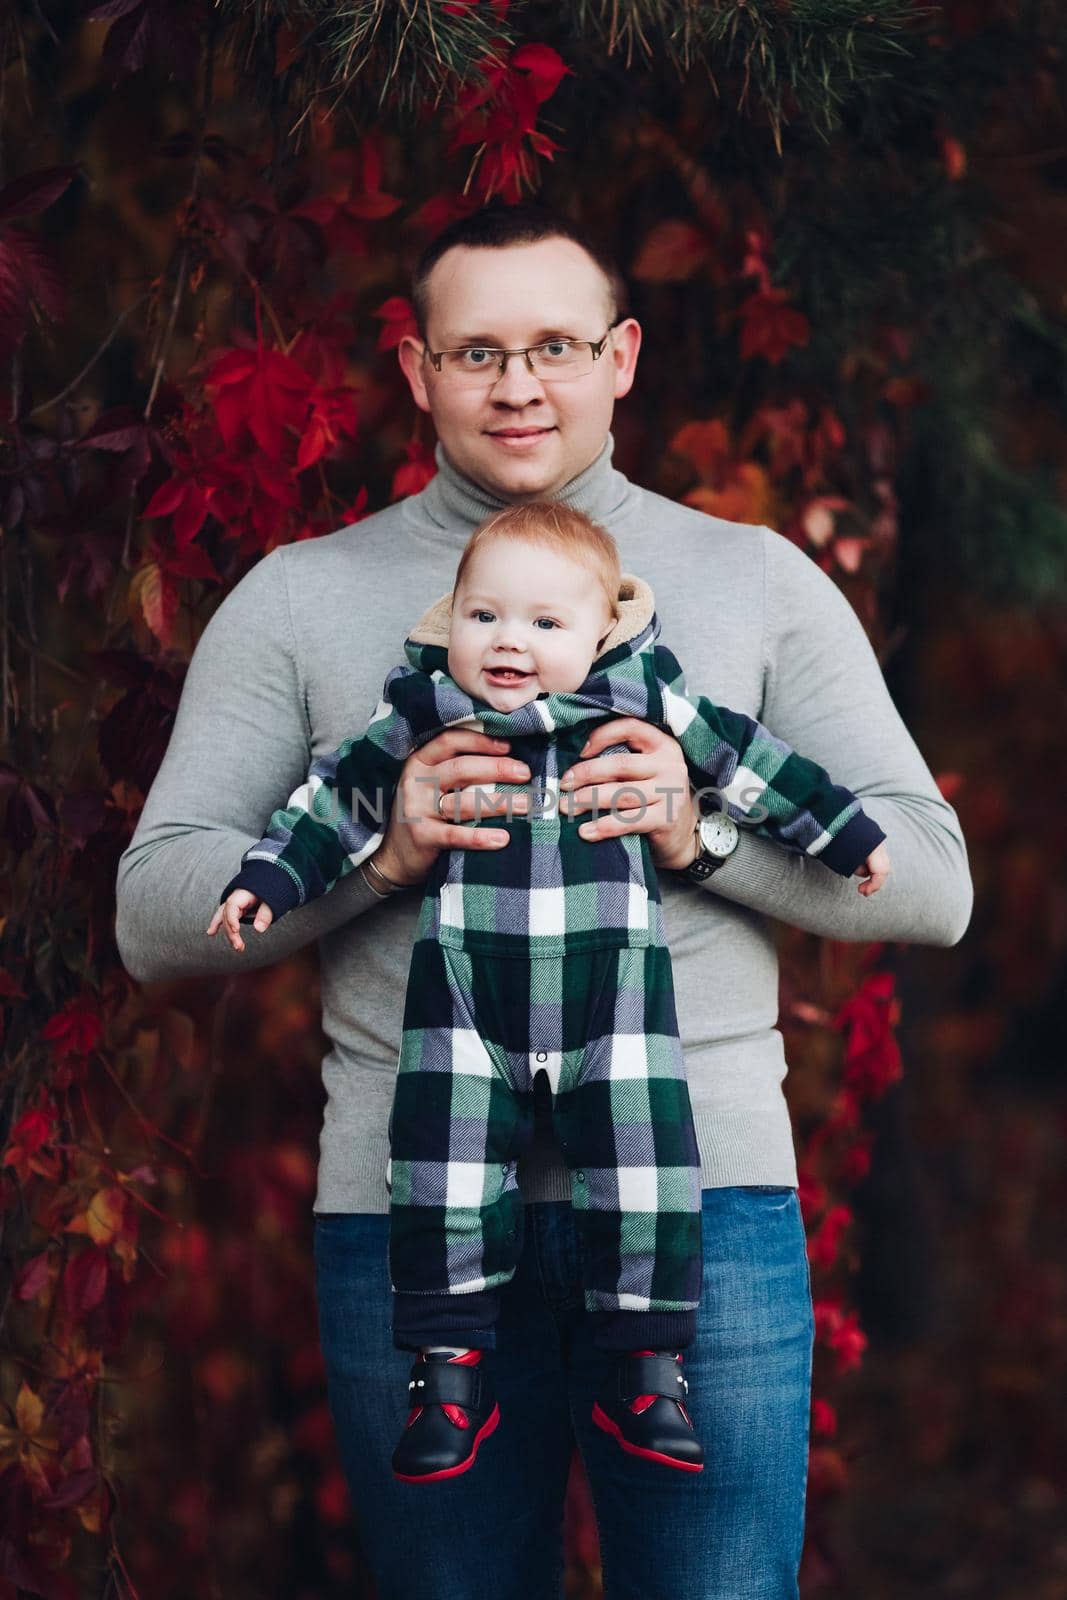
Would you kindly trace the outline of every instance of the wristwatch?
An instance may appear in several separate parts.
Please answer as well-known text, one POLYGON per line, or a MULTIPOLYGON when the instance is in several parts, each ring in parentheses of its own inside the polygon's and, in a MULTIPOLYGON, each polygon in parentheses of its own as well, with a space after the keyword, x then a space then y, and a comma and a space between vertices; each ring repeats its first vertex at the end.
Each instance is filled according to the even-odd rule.
POLYGON ((678 876, 691 883, 702 884, 723 865, 737 847, 740 835, 736 822, 724 812, 716 811, 699 817, 695 832, 698 849, 695 858, 686 868, 678 869, 678 876))

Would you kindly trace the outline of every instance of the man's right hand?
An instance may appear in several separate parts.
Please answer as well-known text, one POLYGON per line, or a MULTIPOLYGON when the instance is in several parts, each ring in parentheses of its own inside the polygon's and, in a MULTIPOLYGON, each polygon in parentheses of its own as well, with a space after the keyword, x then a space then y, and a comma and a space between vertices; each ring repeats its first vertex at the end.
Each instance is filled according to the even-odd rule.
POLYGON ((509 801, 515 814, 527 811, 527 796, 514 794, 497 794, 491 789, 494 782, 523 783, 531 778, 528 766, 507 756, 508 743, 468 728, 455 728, 441 733, 406 758, 397 786, 389 823, 381 845, 372 858, 383 874, 397 884, 414 885, 425 879, 442 848, 496 849, 508 844, 508 832, 487 827, 471 828, 459 825, 462 821, 505 812, 509 801))

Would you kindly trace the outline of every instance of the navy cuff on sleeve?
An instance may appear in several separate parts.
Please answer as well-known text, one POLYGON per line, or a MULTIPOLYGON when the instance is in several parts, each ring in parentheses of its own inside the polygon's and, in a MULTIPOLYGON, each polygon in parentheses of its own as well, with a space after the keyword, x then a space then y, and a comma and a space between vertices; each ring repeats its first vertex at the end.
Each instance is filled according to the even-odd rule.
POLYGON ((816 858, 842 876, 850 876, 878 844, 886 839, 886 834, 876 823, 861 810, 854 815, 816 858))
MULTIPOLYGON (((268 861, 253 861, 244 865, 223 889, 220 899, 220 905, 237 889, 248 889, 271 908, 274 923, 300 903, 299 891, 295 882, 285 870, 268 861)), ((250 912, 242 921, 254 919, 254 912, 250 912)))

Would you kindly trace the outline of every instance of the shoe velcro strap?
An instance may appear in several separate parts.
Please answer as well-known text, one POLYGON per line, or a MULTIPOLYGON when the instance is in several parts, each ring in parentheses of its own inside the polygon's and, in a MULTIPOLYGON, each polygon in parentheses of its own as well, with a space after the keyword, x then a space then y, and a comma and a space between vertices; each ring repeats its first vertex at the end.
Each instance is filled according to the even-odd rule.
POLYGON ((412 1405, 447 1403, 460 1405, 472 1410, 479 1409, 481 1398, 481 1374, 479 1367, 447 1363, 428 1363, 418 1362, 412 1367, 409 1377, 409 1400, 412 1405))
POLYGON ((625 1357, 619 1361, 619 1391, 621 1400, 631 1400, 640 1395, 649 1394, 661 1396, 683 1402, 686 1396, 687 1386, 681 1366, 673 1357, 665 1355, 625 1357))

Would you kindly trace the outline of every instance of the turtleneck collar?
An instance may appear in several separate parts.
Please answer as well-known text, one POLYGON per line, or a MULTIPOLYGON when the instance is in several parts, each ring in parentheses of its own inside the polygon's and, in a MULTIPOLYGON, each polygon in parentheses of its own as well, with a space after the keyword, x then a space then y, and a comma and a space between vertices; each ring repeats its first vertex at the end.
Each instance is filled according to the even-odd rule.
MULTIPOLYGON (((437 474, 416 498, 422 510, 440 527, 463 533, 464 541, 472 528, 510 502, 474 482, 454 466, 438 442, 435 451, 437 474)), ((601 521, 617 513, 634 490, 628 479, 611 465, 615 440, 609 432, 601 452, 586 469, 571 480, 552 498, 601 521)))

